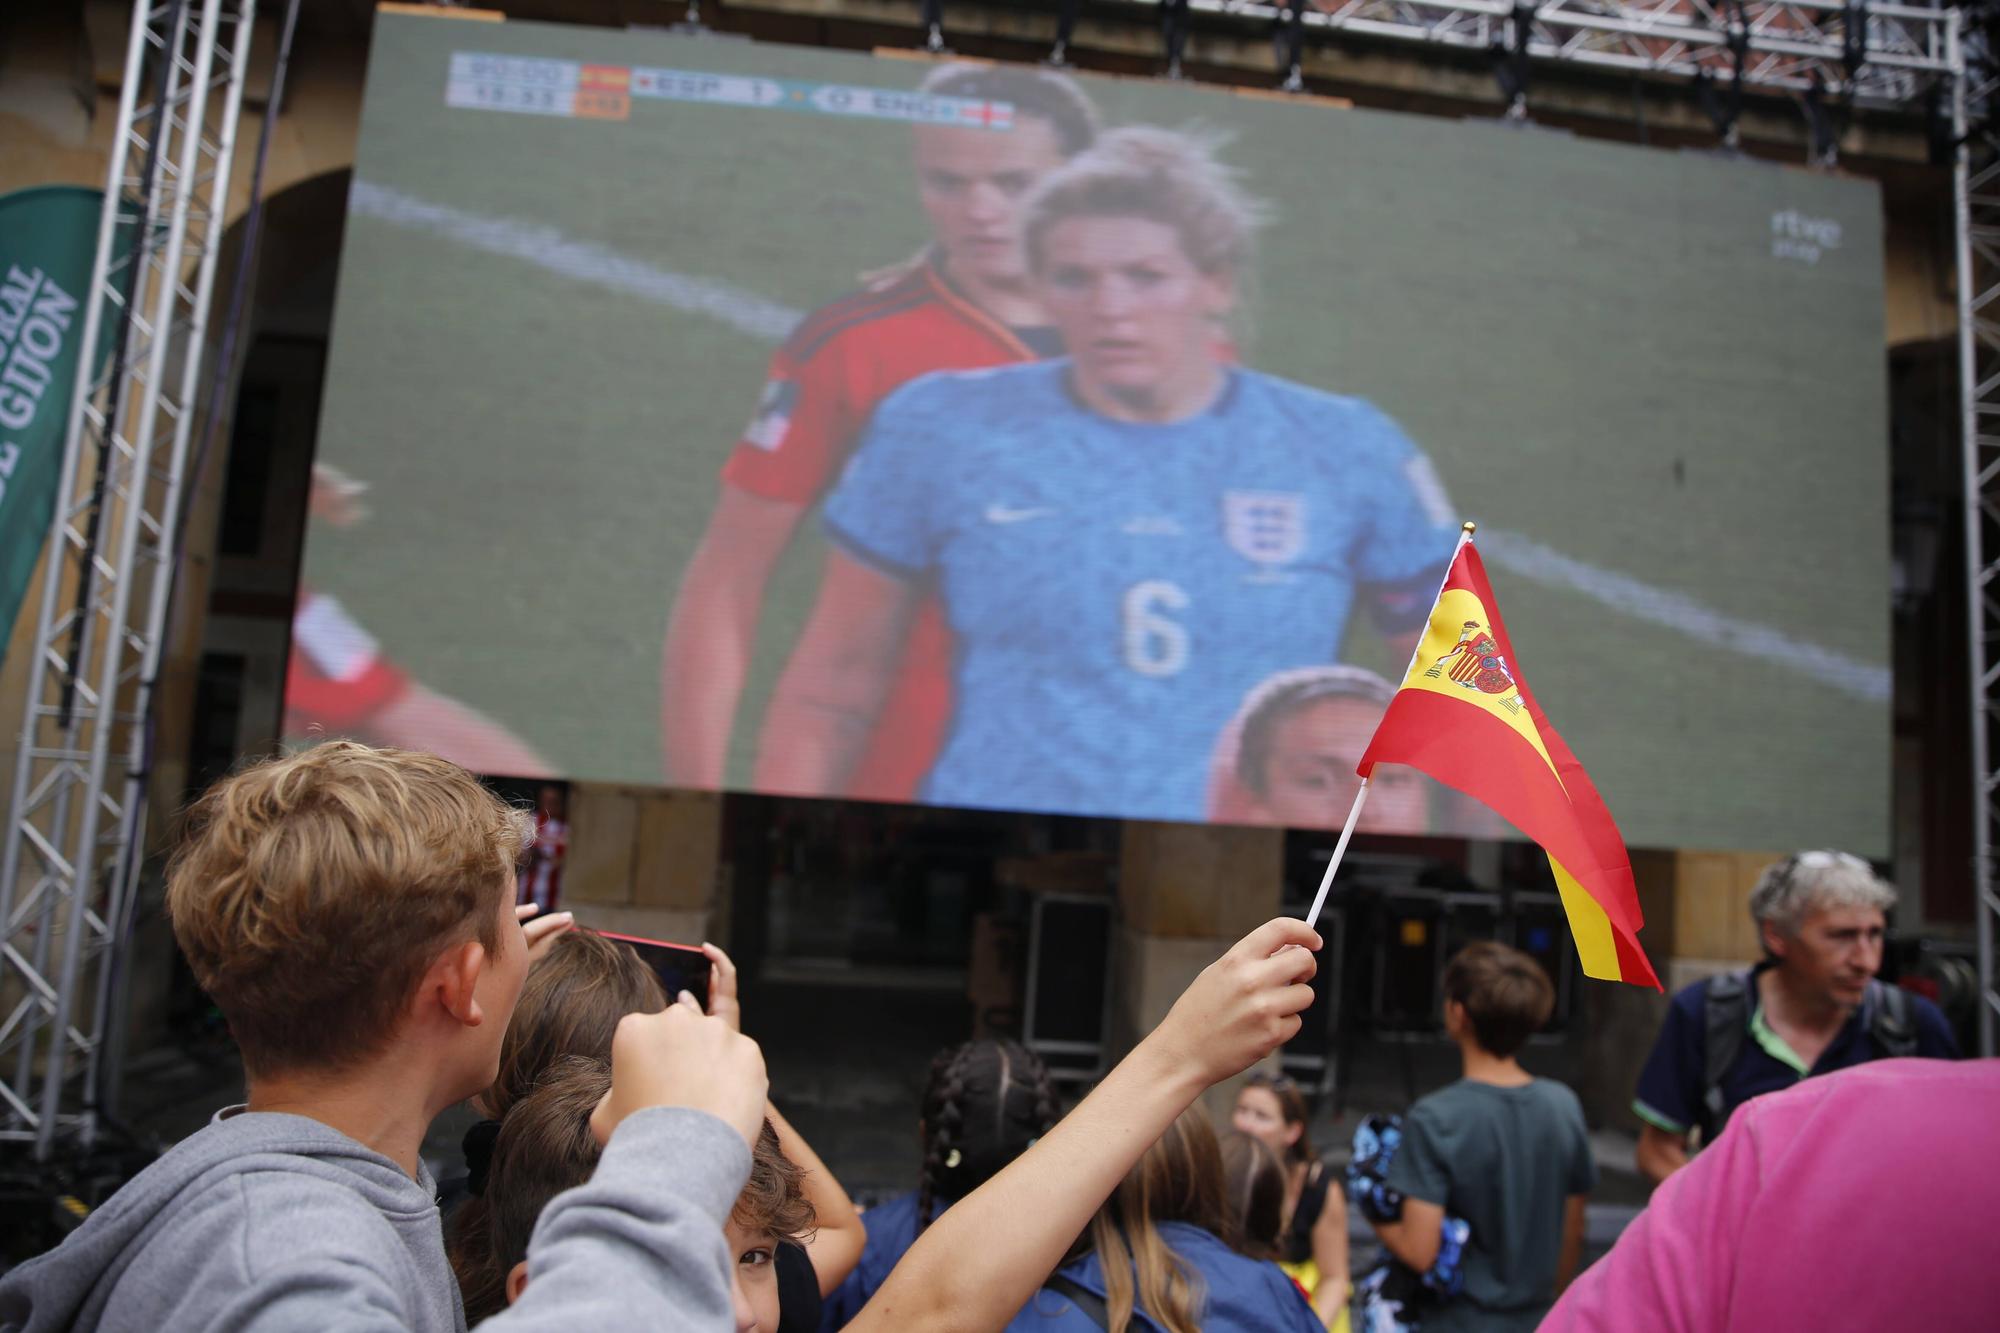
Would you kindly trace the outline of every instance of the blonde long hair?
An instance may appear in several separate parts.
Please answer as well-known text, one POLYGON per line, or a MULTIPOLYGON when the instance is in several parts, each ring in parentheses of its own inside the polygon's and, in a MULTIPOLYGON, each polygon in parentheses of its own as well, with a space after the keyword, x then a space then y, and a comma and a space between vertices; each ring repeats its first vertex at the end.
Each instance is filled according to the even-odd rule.
POLYGON ((1223 139, 1197 130, 1179 131, 1149 126, 1130 126, 1103 133, 1092 146, 1040 180, 1024 205, 1023 237, 1030 268, 1041 270, 1048 231, 1058 222, 1075 217, 1128 217, 1157 222, 1173 229, 1190 261, 1204 274, 1240 276, 1252 265, 1256 232, 1267 220, 1268 207, 1244 190, 1238 173, 1218 158, 1223 139))
POLYGON ((1189 1223, 1220 1237, 1230 1230, 1221 1158, 1216 1134, 1206 1113, 1198 1103, 1182 1114, 1143 1156, 1093 1218, 1087 1238, 1097 1254, 1105 1280, 1110 1333, 1127 1333, 1137 1306, 1170 1333, 1200 1333, 1206 1290, 1201 1276, 1169 1247, 1156 1227, 1163 1222, 1189 1223))

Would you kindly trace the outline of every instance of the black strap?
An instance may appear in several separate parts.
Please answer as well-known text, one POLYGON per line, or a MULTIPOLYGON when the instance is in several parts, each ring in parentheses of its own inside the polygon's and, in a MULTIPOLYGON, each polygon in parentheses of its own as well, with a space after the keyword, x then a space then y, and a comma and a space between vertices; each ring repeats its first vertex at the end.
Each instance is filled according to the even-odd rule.
POLYGON ((1747 1030, 1753 970, 1718 975, 1709 979, 1704 991, 1704 1080, 1698 1118, 1705 1143, 1713 1140, 1729 1117, 1721 1084, 1739 1054, 1747 1030))
MULTIPOLYGON (((1747 1030, 1753 970, 1716 976, 1709 981, 1705 994, 1705 1060, 1703 1098, 1699 1109, 1704 1141, 1712 1141, 1728 1119, 1721 1084, 1741 1048, 1747 1030)), ((1883 1058, 1914 1056, 1918 1049, 1914 1009, 1909 991, 1871 979, 1866 989, 1865 1005, 1869 1036, 1883 1058)))
POLYGON ((1051 1274, 1045 1285, 1045 1289, 1053 1290, 1065 1297, 1100 1329, 1109 1329, 1108 1309, 1104 1299, 1061 1272, 1051 1274))
POLYGON ((1866 1000, 1870 1017, 1870 1034, 1881 1055, 1888 1058, 1912 1056, 1917 1053, 1918 1045, 1911 994, 1899 986, 1892 986, 1872 979, 1868 984, 1866 1000))

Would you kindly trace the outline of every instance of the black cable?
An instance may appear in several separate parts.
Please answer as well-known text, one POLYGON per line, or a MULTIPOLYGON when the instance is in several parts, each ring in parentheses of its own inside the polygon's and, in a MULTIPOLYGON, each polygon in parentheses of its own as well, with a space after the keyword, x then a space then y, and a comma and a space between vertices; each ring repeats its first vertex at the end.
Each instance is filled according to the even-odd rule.
POLYGON ((1531 73, 1529 51, 1538 5, 1531 0, 1515 0, 1508 37, 1504 40, 1496 38, 1490 50, 1496 81, 1507 104, 1508 116, 1516 118, 1525 116, 1531 73))
POLYGON ((1079 16, 1081 0, 1060 0, 1058 7, 1056 37, 1047 61, 1051 64, 1060 65, 1066 64, 1066 54, 1079 16))
POLYGON ((1725 143, 1734 148, 1739 138, 1740 120, 1744 99, 1744 80, 1750 48, 1750 32, 1746 9, 1742 0, 1730 0, 1727 7, 1733 24, 1727 40, 1732 62, 1731 83, 1727 106, 1728 123, 1724 133, 1725 143))
POLYGON ((1161 0, 1161 13, 1163 46, 1168 63, 1167 73, 1170 78, 1180 78, 1182 56, 1188 33, 1190 0, 1161 0))
MULTIPOLYGON (((204 402, 203 434, 192 459, 171 536, 172 566, 176 571, 184 558, 186 537, 198 483, 219 431, 221 400, 227 389, 264 216, 263 188, 267 169, 269 149, 282 100, 300 0, 289 0, 275 59, 272 85, 261 123, 259 145, 253 168, 250 197, 244 219, 244 235, 232 283, 230 306, 222 326, 222 338, 204 402)), ((169 617, 171 621, 172 597, 178 590, 178 578, 170 590, 169 617)))
POLYGON ((1277 62, 1284 75, 1283 88, 1294 91, 1302 90, 1303 15, 1305 0, 1288 0, 1280 12, 1275 29, 1277 62))

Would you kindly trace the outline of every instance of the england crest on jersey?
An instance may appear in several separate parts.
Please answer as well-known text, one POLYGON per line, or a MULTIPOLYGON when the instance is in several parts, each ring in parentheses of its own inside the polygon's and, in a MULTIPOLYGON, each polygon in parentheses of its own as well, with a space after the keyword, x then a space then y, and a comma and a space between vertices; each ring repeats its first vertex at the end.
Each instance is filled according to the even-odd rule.
POLYGON ((1307 547, 1306 498, 1299 492, 1225 491, 1223 498, 1224 535, 1230 547, 1243 557, 1266 567, 1290 564, 1304 555, 1307 547))

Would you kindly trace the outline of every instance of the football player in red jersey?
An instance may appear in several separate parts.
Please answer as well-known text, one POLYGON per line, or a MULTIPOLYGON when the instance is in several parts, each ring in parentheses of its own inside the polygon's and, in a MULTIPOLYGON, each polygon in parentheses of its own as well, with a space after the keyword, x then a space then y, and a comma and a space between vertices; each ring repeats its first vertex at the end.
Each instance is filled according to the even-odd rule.
MULTIPOLYGON (((1060 350, 1031 291, 1019 244, 1018 204, 1040 177, 1091 144, 1099 130, 1096 110, 1071 78, 1045 69, 952 63, 938 67, 921 85, 924 93, 1010 104, 1011 129, 919 125, 914 131, 915 174, 934 242, 920 259, 875 276, 862 290, 806 316, 775 356, 756 414, 724 468, 718 502, 684 575, 670 615, 662 658, 662 726, 666 778, 677 785, 720 787, 728 746, 769 576, 808 510, 831 488, 877 402, 905 383, 932 371, 976 369, 1025 361, 1060 350)), ((904 646, 889 700, 843 795, 909 800, 930 766, 950 716, 951 642, 935 603, 918 615, 904 646)))
MULTIPOLYGON (((491 776, 538 777, 552 774, 550 762, 499 722, 413 679, 383 653, 377 641, 331 596, 301 586, 294 613, 284 701, 283 733, 293 737, 345 736, 375 744, 437 753, 477 773, 491 776)), ((368 486, 323 463, 313 464, 308 506, 314 521, 346 528, 362 521, 368 513, 360 501, 368 486)))

